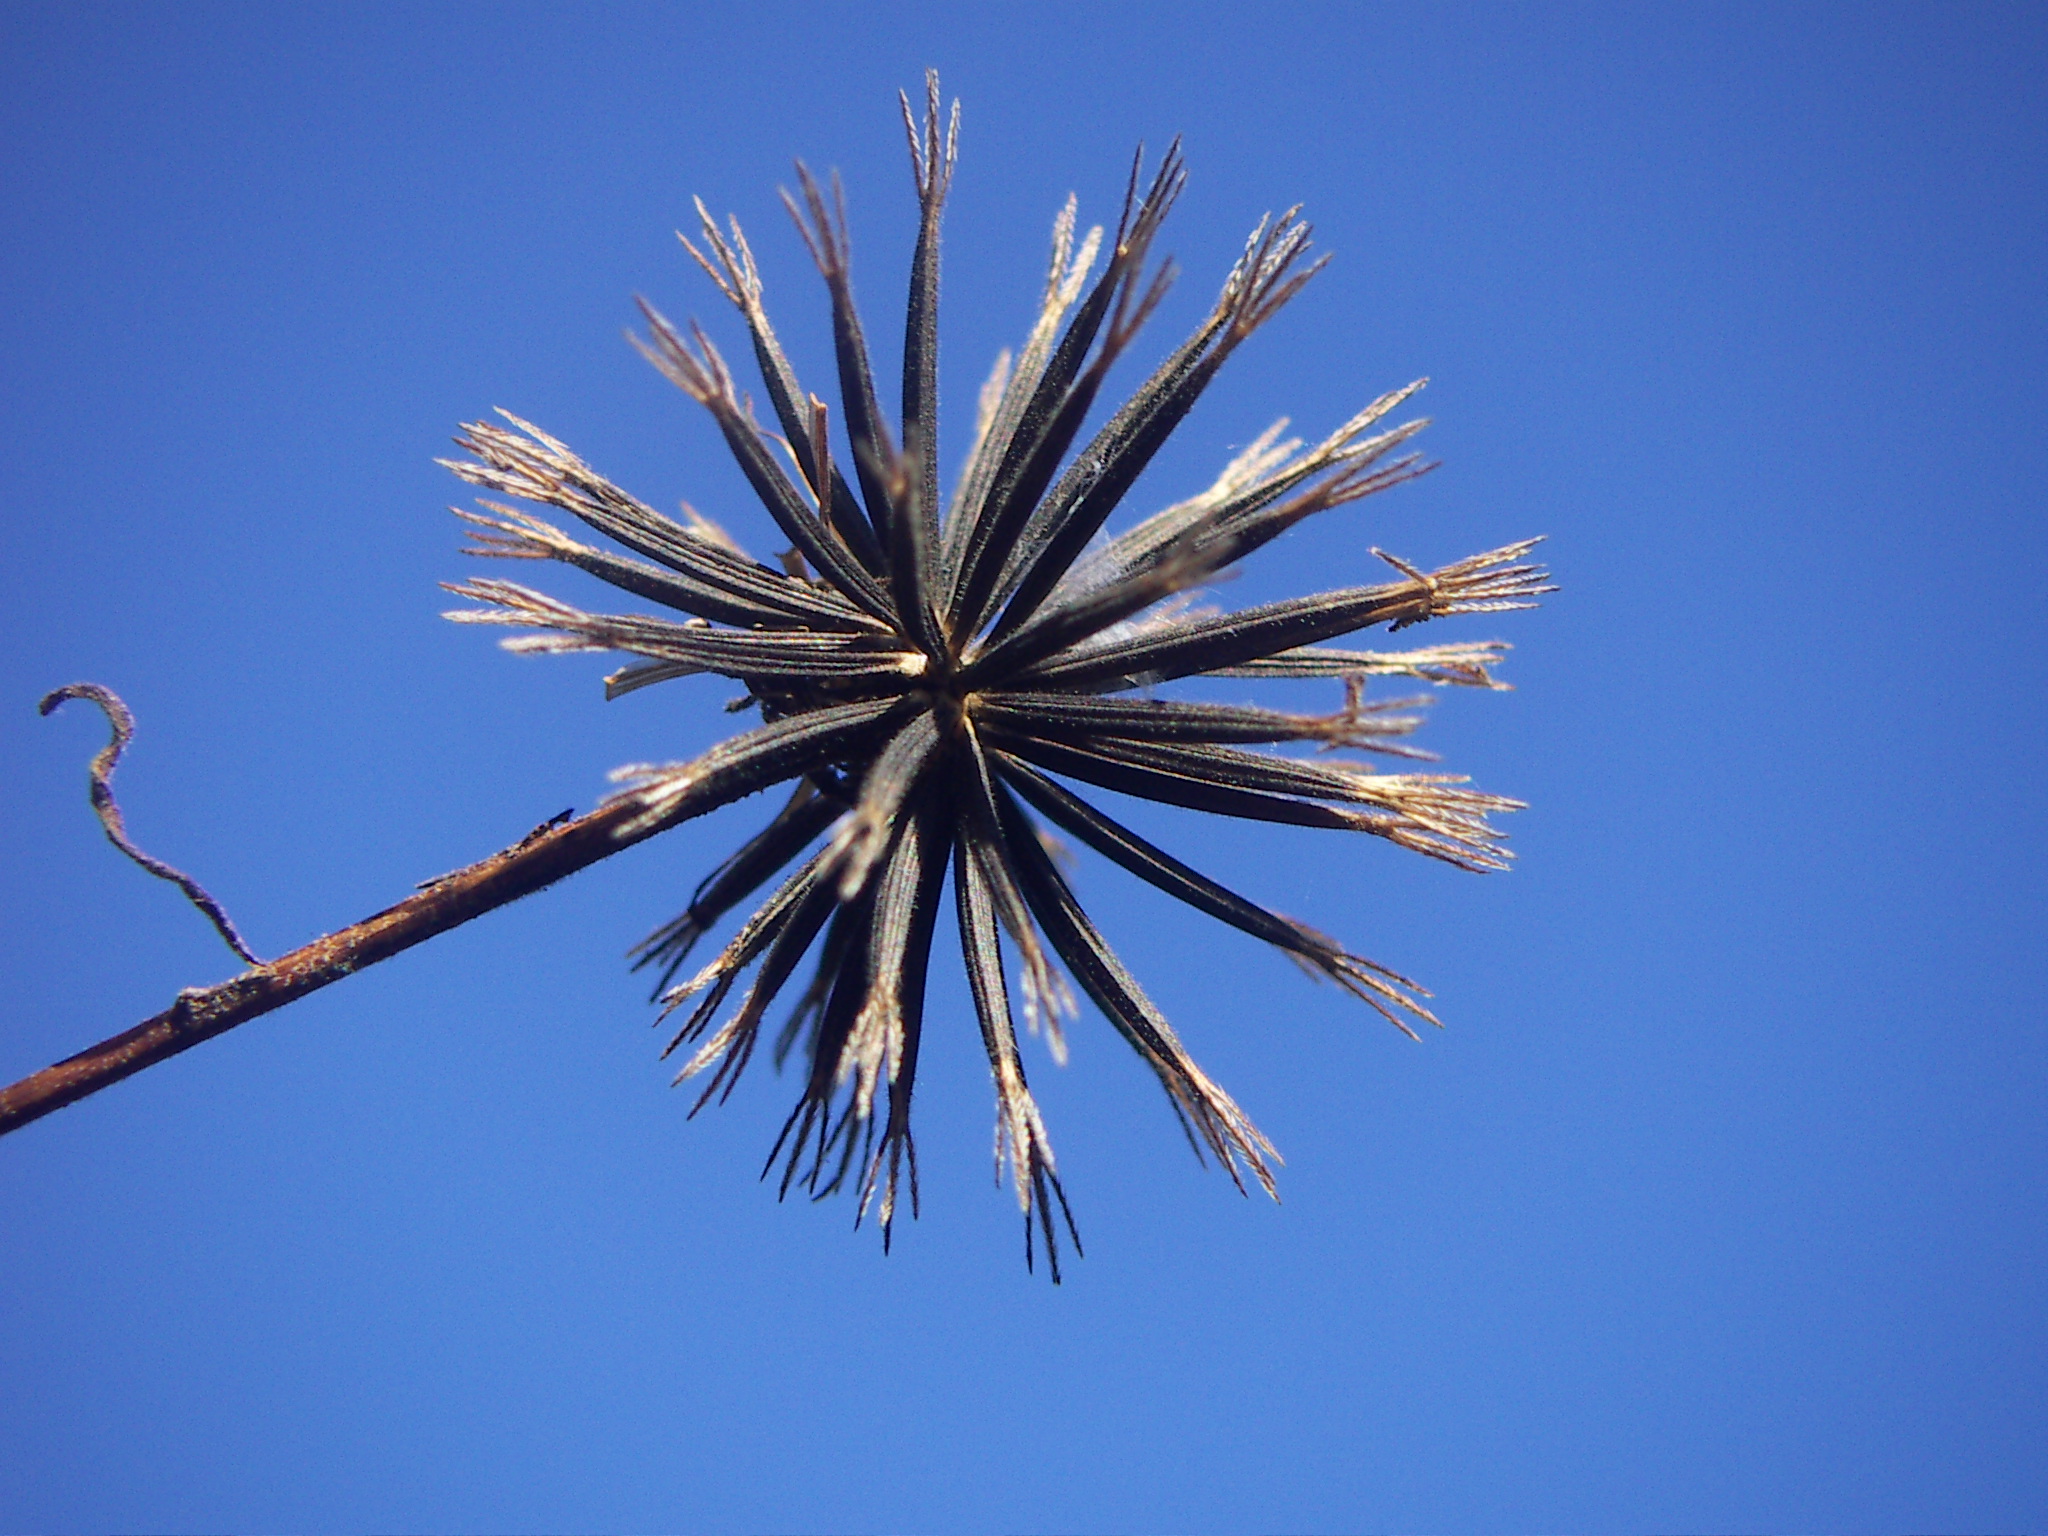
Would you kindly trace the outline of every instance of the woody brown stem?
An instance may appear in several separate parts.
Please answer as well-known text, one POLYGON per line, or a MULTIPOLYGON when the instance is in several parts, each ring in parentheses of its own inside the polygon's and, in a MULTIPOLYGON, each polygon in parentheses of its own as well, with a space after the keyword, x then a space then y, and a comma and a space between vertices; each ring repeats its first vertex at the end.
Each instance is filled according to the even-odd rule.
POLYGON ((401 903, 211 988, 185 990, 171 1007, 128 1030, 0 1090, 0 1136, 131 1075, 507 903, 544 888, 683 819, 672 814, 656 824, 625 830, 646 808, 630 796, 560 826, 539 829, 515 845, 437 881, 401 903))

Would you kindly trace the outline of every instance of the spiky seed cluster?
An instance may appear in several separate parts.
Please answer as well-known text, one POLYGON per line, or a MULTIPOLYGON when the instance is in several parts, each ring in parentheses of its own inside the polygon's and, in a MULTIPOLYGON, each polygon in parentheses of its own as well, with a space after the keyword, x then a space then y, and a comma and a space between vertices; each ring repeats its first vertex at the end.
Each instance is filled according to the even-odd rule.
POLYGON ((1379 674, 1490 688, 1498 642, 1385 652, 1326 646, 1358 630, 1524 606, 1547 586, 1521 542, 1428 573, 1387 556, 1400 579, 1214 614, 1173 601, 1308 517, 1415 477, 1430 467, 1406 447, 1425 422, 1382 425, 1421 385, 1387 393, 1311 448, 1268 430, 1204 492, 1104 541, 1104 523, 1230 354, 1318 270, 1294 211, 1260 223, 1196 331, 1073 453, 1107 376, 1166 293, 1173 269, 1147 258, 1185 179, 1177 143, 1146 183, 1137 164, 1101 271, 1102 230, 1076 241, 1074 200, 1058 216, 1038 320, 1015 359, 1004 353, 982 393, 974 443, 943 516, 937 467, 937 303, 941 214, 954 168, 958 106, 942 132, 935 76, 921 123, 902 105, 921 217, 910 277, 898 443, 882 410, 851 289, 844 200, 797 165, 800 198, 783 195, 830 295, 847 459, 835 459, 825 401, 803 390, 767 319, 756 261, 736 220, 723 233, 700 203, 701 244, 683 243, 745 320, 780 435, 764 430, 703 330, 680 331, 645 303, 647 358, 710 413, 789 548, 780 570, 752 561, 713 523, 666 518, 607 481, 556 439, 519 419, 468 425, 456 474, 499 495, 560 508, 639 558, 612 553, 499 501, 469 513, 477 555, 562 561, 687 619, 586 613, 512 582, 477 579, 450 589, 483 605, 449 616, 534 631, 505 643, 519 651, 619 651, 636 659, 606 680, 610 696, 671 678, 711 672, 741 681, 765 722, 689 762, 620 769, 641 833, 779 784, 793 785, 778 814, 699 886, 686 912, 639 945, 640 964, 660 966, 667 1012, 688 1009, 670 1048, 697 1046, 678 1079, 711 1073, 699 1105, 732 1092, 778 995, 797 989, 774 1049, 778 1063, 800 1043, 806 1082, 768 1163, 818 1197, 856 1181, 863 1214, 877 1195, 886 1243, 905 1161, 916 1202, 911 1114, 929 954, 949 874, 965 967, 996 1087, 998 1155, 1024 1212, 1028 1262, 1034 1211, 1058 1279, 1051 1201, 1067 1206, 1018 1047, 1004 947, 1014 956, 1025 1020, 1063 1060, 1064 967, 1156 1074, 1198 1148, 1271 1190, 1272 1145, 1200 1068, 1085 914, 1046 849, 1043 821, 1208 915, 1268 942, 1353 992, 1400 1027, 1431 1018, 1413 982, 1213 882, 1078 796, 1062 779, 1224 815, 1373 834, 1472 871, 1502 869, 1507 857, 1486 817, 1517 806, 1452 778, 1258 750, 1283 743, 1423 756, 1402 745, 1422 700, 1367 703, 1361 679, 1379 674), (1344 679, 1343 707, 1320 715, 1157 698, 1136 691, 1193 676, 1344 679), (780 883, 712 963, 669 986, 705 931, 780 874, 780 883), (712 1028, 750 970, 736 1009, 712 1028))

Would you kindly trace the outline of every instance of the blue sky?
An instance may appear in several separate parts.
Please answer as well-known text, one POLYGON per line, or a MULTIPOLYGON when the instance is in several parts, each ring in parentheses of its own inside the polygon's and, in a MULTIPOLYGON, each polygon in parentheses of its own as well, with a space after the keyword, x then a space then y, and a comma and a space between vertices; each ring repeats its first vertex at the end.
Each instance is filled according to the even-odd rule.
POLYGON ((1111 218, 1132 145, 1183 134, 1193 177, 1163 241, 1186 272, 1140 362, 1188 327, 1260 213, 1301 202, 1335 263, 1234 361, 1133 496, 1143 510, 1192 491, 1277 415, 1319 434, 1383 389, 1426 373, 1437 474, 1283 540, 1223 594, 1231 603, 1370 579, 1372 544, 1431 565, 1538 532, 1564 589, 1538 613, 1442 624, 1442 638, 1510 638, 1512 693, 1441 697, 1425 739, 1483 787, 1521 797, 1514 873, 1481 879, 1345 840, 1152 812, 1136 818, 1201 865, 1433 986, 1449 1028, 1415 1045, 1277 959, 1084 861, 1078 887, 1151 993, 1287 1157, 1277 1208, 1195 1165, 1145 1069, 1091 1016, 1064 1071, 1033 1065, 1088 1252, 1056 1291, 1021 1266, 1013 1204, 989 1184, 990 1093, 959 982, 940 983, 920 1102, 924 1213, 887 1258, 844 1203, 780 1205, 754 1178, 794 1088, 759 1070, 723 1110, 686 1123, 622 954, 755 824, 751 806, 698 823, 64 1111, 0 1146, 0 1529, 2017 1530, 2048 1524, 2048 1045, 2044 1045, 2043 698, 2048 25, 2038 7, 1382 8, 1269 6, 10 8, 0 19, 1 762, 12 811, 0 824, 0 1077, 17 1078, 234 969, 197 915, 106 847, 84 804, 82 767, 104 734, 85 708, 38 720, 38 695, 80 677, 118 688, 142 721, 119 785, 137 839, 207 881, 266 955, 364 915, 601 792, 613 765, 701 751, 728 723, 709 679, 602 702, 599 658, 514 658, 438 618, 462 565, 441 454, 455 425, 501 405, 539 422, 656 506, 688 498, 764 550, 770 535, 708 425, 621 340, 638 292, 743 350, 731 316, 672 239, 695 193, 750 228, 785 339, 822 376, 823 299, 773 195, 796 155, 846 176, 864 307, 885 337, 913 231, 894 95, 935 64, 965 108, 944 286, 942 382, 956 453, 988 360, 1025 330, 1053 211, 1074 190, 1085 220, 1111 218))

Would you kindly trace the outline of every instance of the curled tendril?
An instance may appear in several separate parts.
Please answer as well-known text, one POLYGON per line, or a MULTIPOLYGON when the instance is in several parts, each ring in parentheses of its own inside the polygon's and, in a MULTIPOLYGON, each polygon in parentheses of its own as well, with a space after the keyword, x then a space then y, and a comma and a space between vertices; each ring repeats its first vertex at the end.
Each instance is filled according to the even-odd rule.
POLYGON ((50 716, 67 700, 82 699, 97 705, 106 716, 113 734, 108 746, 95 755, 89 767, 91 803, 111 843, 150 874, 175 884, 208 918, 222 939, 238 957, 254 967, 264 964, 247 945, 218 901, 191 877, 144 852, 127 836, 123 816, 114 798, 111 781, 115 765, 135 734, 134 716, 122 699, 108 688, 92 683, 75 683, 50 692, 39 701, 39 714, 50 716))

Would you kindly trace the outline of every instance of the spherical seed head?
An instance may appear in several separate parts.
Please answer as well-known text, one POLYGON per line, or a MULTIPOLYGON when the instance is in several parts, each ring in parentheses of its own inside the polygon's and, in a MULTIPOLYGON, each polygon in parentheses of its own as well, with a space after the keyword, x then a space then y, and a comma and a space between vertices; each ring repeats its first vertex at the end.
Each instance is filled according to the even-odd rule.
POLYGON ((1158 306, 1172 275, 1151 248, 1186 179, 1177 142, 1147 178, 1139 154, 1114 236, 1075 236, 1075 203, 1060 212, 1036 325, 985 386, 966 466, 941 507, 936 383, 939 232, 957 149, 958 103, 942 128, 937 76, 928 74, 923 116, 902 105, 919 208, 896 427, 885 416, 852 293, 845 207, 800 165, 788 208, 824 279, 832 311, 845 454, 835 459, 828 405, 802 388, 767 319, 755 257, 736 219, 723 232, 699 202, 699 241, 682 241, 746 324, 779 436, 762 428, 709 335, 646 306, 641 352, 711 415, 788 549, 776 567, 750 559, 717 524, 656 513, 519 417, 465 427, 455 474, 497 495, 567 511, 626 555, 493 499, 469 513, 473 554, 568 563, 684 618, 585 613, 516 583, 478 578, 449 588, 479 604, 450 618, 520 627, 517 651, 616 651, 633 659, 606 680, 610 696, 697 672, 737 679, 763 722, 689 762, 620 769, 636 836, 778 785, 787 796, 770 822, 701 883, 686 910, 636 948, 689 1055, 677 1081, 709 1074, 695 1107, 733 1092, 777 998, 795 993, 773 1051, 804 1062, 804 1085, 768 1160, 783 1192, 856 1189, 889 1240, 900 1187, 917 1200, 911 1116, 930 950, 947 889, 997 1097, 997 1149, 1023 1214, 1029 1263, 1035 1218, 1058 1280, 1053 1204, 1074 1227, 1018 1046, 1005 959, 1020 979, 1025 1020, 1064 1061, 1063 1022, 1075 1012, 1064 970, 1156 1073, 1191 1137, 1237 1181, 1273 1188, 1273 1146, 1195 1062, 1077 902, 1049 847, 1047 824, 1209 916, 1267 942, 1366 1001, 1402 1030, 1434 1022, 1415 983, 1222 886, 1124 826, 1070 787, 1076 782, 1221 815, 1371 834, 1473 871, 1504 869, 1508 856, 1488 815, 1518 807, 1447 775, 1376 772, 1333 751, 1425 756, 1406 742, 1423 699, 1367 702, 1362 679, 1382 675, 1493 689, 1498 641, 1367 652, 1327 644, 1363 629, 1529 606, 1546 581, 1521 542, 1428 572, 1386 555, 1398 578, 1220 614, 1194 610, 1185 596, 1304 519, 1419 477, 1431 467, 1409 445, 1424 421, 1389 422, 1421 383, 1386 393, 1312 447, 1271 428, 1202 493, 1101 538, 1127 492, 1227 358, 1320 270, 1296 211, 1260 221, 1201 324, 1084 442, 1105 378, 1158 306), (1320 715, 1156 697, 1152 688, 1196 676, 1343 679, 1343 707, 1320 715), (704 933, 772 883, 774 889, 713 961, 680 986, 675 977, 704 933))

